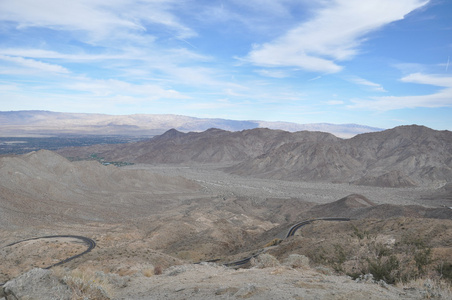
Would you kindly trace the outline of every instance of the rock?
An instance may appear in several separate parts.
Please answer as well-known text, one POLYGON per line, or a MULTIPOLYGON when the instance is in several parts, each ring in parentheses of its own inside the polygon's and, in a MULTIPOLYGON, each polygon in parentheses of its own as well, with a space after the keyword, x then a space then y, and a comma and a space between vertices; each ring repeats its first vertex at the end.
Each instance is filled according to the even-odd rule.
POLYGON ((6 295, 14 295, 17 299, 38 300, 51 300, 55 299, 66 300, 70 300, 72 293, 68 286, 61 282, 58 278, 54 276, 50 270, 35 268, 6 283, 3 288, 6 295))
POLYGON ((250 260, 251 266, 258 268, 265 268, 281 266, 278 260, 273 256, 269 254, 264 254, 266 253, 262 254, 261 254, 255 258, 253 258, 250 260))
POLYGON ((294 268, 308 268, 309 266, 309 258, 303 255, 296 254, 292 254, 288 256, 288 258, 284 261, 284 265, 294 268))
POLYGON ((360 283, 375 283, 374 277, 372 273, 371 275, 370 273, 368 274, 360 275, 355 281, 355 282, 360 283))
POLYGON ((254 295, 258 290, 258 288, 253 284, 247 284, 247 285, 239 289, 234 295, 237 298, 248 298, 254 295))

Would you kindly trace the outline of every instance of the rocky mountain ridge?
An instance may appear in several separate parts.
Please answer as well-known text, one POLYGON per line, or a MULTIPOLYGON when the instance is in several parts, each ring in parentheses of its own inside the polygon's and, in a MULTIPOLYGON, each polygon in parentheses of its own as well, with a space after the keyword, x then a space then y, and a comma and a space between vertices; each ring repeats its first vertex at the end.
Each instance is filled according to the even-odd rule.
POLYGON ((327 133, 305 131, 292 133, 278 130, 262 129, 253 129, 236 132, 230 132, 218 129, 212 129, 199 133, 183 133, 173 129, 150 140, 126 144, 63 149, 60 153, 67 157, 89 157, 93 152, 109 160, 139 163, 198 164, 215 163, 230 164, 224 170, 237 175, 263 178, 289 180, 345 182, 362 185, 393 187, 406 187, 433 183, 443 185, 452 180, 452 133, 448 131, 438 131, 422 126, 412 125, 398 127, 380 132, 361 134, 349 139, 341 139, 327 133))
POLYGON ((379 186, 412 186, 429 182, 441 181, 448 182, 452 177, 452 133, 448 131, 438 131, 422 126, 412 125, 399 127, 375 133, 362 134, 348 140, 339 140, 335 142, 308 144, 296 142, 285 144, 262 156, 251 159, 229 169, 233 173, 243 175, 255 175, 267 178, 277 178, 289 180, 301 179, 306 180, 326 179, 343 182, 345 180, 358 184, 365 184, 379 186))

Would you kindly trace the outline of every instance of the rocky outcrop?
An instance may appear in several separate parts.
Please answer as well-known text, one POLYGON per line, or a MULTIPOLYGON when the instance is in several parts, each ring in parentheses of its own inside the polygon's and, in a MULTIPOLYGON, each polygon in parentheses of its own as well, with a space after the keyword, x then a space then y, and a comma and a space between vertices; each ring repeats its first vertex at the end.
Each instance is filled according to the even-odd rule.
POLYGON ((48 270, 35 268, 8 282, 3 287, 3 296, 7 296, 10 299, 46 300, 60 299, 61 300, 70 300, 72 296, 72 293, 69 287, 63 283, 48 270))
POLYGON ((350 139, 340 139, 328 133, 303 131, 292 133, 278 130, 262 129, 254 129, 237 132, 231 132, 213 128, 200 133, 193 132, 183 133, 173 129, 162 135, 146 141, 116 145, 110 145, 101 149, 97 147, 60 150, 60 154, 68 156, 88 157, 94 153, 111 161, 123 161, 139 163, 188 164, 230 164, 224 171, 243 176, 298 181, 326 181, 385 187, 407 187, 433 183, 450 182, 452 178, 452 133, 448 131, 437 131, 421 126, 414 125, 397 127, 386 131, 362 134, 350 139))

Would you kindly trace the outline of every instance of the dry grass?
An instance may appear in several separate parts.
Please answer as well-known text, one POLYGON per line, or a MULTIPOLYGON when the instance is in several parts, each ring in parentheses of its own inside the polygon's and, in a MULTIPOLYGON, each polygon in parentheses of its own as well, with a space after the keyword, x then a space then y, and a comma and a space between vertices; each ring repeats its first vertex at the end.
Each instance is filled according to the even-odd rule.
POLYGON ((97 272, 90 269, 76 269, 71 271, 67 271, 62 268, 54 268, 53 271, 54 275, 61 279, 72 291, 72 295, 71 300, 80 300, 89 299, 108 300, 112 298, 114 289, 113 285, 109 283, 108 277, 102 272, 97 272))
POLYGON ((147 277, 152 277, 154 274, 154 270, 149 268, 145 268, 147 269, 144 269, 141 271, 144 276, 147 277))
POLYGON ((423 295, 424 299, 452 299, 452 288, 451 283, 441 279, 433 280, 429 278, 428 279, 424 278, 419 278, 405 283, 399 282, 397 286, 404 289, 416 289, 420 290, 423 295))

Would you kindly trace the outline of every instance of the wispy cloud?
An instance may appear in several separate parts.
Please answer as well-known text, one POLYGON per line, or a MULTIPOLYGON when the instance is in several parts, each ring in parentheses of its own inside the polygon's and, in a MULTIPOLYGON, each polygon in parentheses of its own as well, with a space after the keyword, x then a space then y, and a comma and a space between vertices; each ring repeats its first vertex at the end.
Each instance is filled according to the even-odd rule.
POLYGON ((365 86, 375 91, 382 92, 386 92, 386 91, 380 84, 372 82, 363 78, 362 78, 354 76, 346 78, 349 81, 356 84, 365 86))
POLYGON ((284 78, 289 77, 289 75, 286 71, 280 70, 275 70, 263 69, 259 69, 261 70, 256 70, 256 73, 266 77, 279 78, 284 78))
POLYGON ((36 71, 56 73, 70 73, 69 70, 59 65, 52 64, 46 63, 32 59, 23 58, 23 57, 8 56, 4 55, 0 55, 0 60, 1 60, 13 63, 22 67, 36 71))
POLYGON ((353 58, 359 51, 359 47, 364 39, 365 35, 397 20, 403 19, 406 14, 426 4, 429 0, 371 0, 367 1, 355 0, 332 0, 324 2, 325 6, 316 12, 314 16, 308 21, 300 24, 280 37, 270 42, 254 46, 245 59, 253 64, 263 66, 296 66, 310 71, 334 73, 339 71, 343 68, 335 62, 353 58))
POLYGON ((382 111, 387 111, 399 109, 423 107, 426 108, 452 107, 452 76, 429 75, 420 73, 414 73, 400 79, 402 81, 408 83, 413 83, 431 85, 441 87, 439 91, 435 93, 424 95, 402 96, 373 97, 369 99, 354 99, 350 100, 355 104, 349 106, 349 108, 382 111))
POLYGON ((182 38, 197 35, 194 31, 181 23, 171 11, 175 6, 179 5, 179 1, 172 0, 150 1, 139 1, 117 0, 113 1, 103 0, 93 1, 89 0, 69 1, 47 0, 21 0, 17 1, 0 1, 0 20, 15 22, 19 28, 36 27, 49 28, 59 30, 86 32, 93 41, 108 39, 135 32, 144 32, 157 25, 164 26, 174 31, 176 35, 182 38))
POLYGON ((329 105, 340 105, 344 104, 344 101, 340 100, 332 100, 325 102, 329 105))
POLYGON ((108 80, 95 80, 87 78, 80 78, 78 82, 74 83, 66 83, 66 88, 70 90, 74 90, 91 94, 91 95, 100 97, 123 96, 132 96, 140 98, 146 98, 147 100, 158 99, 167 99, 171 98, 180 99, 185 99, 189 97, 171 89, 165 89, 157 85, 147 84, 133 84, 123 81, 110 79, 108 80))

